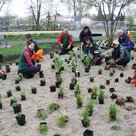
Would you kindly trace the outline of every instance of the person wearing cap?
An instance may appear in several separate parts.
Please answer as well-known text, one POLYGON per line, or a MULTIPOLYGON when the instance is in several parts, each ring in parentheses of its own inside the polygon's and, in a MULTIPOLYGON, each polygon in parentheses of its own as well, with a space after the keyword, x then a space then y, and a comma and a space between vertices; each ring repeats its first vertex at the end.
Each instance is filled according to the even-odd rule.
POLYGON ((131 51, 134 47, 133 48, 133 44, 128 35, 121 29, 120 28, 117 32, 119 44, 127 49, 128 49, 129 52, 131 52, 131 51))
POLYGON ((37 42, 32 39, 32 35, 31 34, 27 34, 26 37, 27 42, 26 43, 28 46, 30 43, 34 43, 34 50, 33 51, 35 52, 32 52, 33 54, 37 52, 39 49, 40 51, 40 48, 37 43, 37 42))
POLYGON ((85 37, 83 42, 85 43, 83 44, 84 48, 83 53, 86 54, 91 54, 93 56, 93 60, 94 64, 99 65, 100 65, 102 60, 104 57, 104 55, 102 55, 98 48, 98 45, 95 43, 94 43, 92 38, 88 36, 89 37, 85 37))
POLYGON ((58 35, 58 43, 60 47, 61 51, 62 52, 59 54, 65 55, 63 54, 68 54, 69 51, 72 51, 73 47, 73 43, 72 36, 68 33, 68 29, 66 26, 63 31, 58 35))
POLYGON ((92 34, 88 26, 85 26, 81 32, 80 33, 79 37, 81 44, 82 48, 82 52, 84 47, 83 45, 84 39, 85 37, 89 37, 92 38, 92 34))
POLYGON ((35 75, 34 74, 40 71, 40 67, 36 66, 34 66, 34 63, 31 58, 32 54, 32 50, 33 51, 35 46, 34 43, 30 43, 32 44, 27 45, 24 49, 20 56, 19 61, 19 68, 18 73, 22 73, 25 78, 31 78, 35 75))
POLYGON ((120 46, 119 41, 118 40, 114 40, 113 43, 113 47, 114 49, 112 53, 112 58, 114 59, 114 63, 117 67, 119 65, 120 66, 124 66, 122 68, 126 66, 130 61, 131 56, 130 55, 129 51, 124 47, 120 46))

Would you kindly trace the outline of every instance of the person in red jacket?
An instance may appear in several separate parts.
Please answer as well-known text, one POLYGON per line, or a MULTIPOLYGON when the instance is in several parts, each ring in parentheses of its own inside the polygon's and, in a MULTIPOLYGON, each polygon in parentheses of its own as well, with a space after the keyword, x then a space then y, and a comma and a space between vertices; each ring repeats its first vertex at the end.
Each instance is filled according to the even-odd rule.
POLYGON ((61 50, 61 54, 68 54, 69 51, 72 51, 73 47, 73 42, 72 37, 68 32, 68 30, 66 26, 63 31, 58 35, 58 43, 60 46, 61 50))

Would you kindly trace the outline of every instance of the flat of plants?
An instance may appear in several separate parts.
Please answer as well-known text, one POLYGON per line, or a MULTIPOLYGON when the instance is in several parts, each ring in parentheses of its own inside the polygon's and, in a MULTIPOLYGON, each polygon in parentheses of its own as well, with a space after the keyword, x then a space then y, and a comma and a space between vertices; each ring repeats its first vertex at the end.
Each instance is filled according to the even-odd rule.
MULTIPOLYGON (((105 60, 103 60, 101 65, 96 65, 92 64, 88 55, 83 55, 80 50, 76 49, 68 55, 59 55, 59 52, 46 54, 43 61, 35 64, 41 67, 41 71, 35 75, 32 79, 24 79, 21 74, 17 75, 18 68, 18 64, 17 62, 11 65, 2 66, 6 74, 0 78, 0 136, 39 136, 43 135, 50 136, 136 136, 136 87, 129 82, 134 75, 136 64, 136 52, 132 50, 132 59, 123 71, 121 68, 115 68, 107 69, 106 67, 105 60)), ((104 55, 110 55, 109 51, 103 51, 104 55)))

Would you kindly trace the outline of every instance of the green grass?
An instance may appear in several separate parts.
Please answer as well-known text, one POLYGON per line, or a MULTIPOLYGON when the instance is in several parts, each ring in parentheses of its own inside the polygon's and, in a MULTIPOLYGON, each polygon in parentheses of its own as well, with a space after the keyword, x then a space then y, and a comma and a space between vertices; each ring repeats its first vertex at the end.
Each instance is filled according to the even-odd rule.
MULTIPOLYGON (((38 34, 34 33, 36 34, 32 34, 32 38, 35 40, 40 40, 53 39, 57 39, 58 37, 58 33, 42 33, 38 34)), ((16 35, 7 35, 7 41, 25 41, 26 39, 26 34, 20 34, 16 35)))

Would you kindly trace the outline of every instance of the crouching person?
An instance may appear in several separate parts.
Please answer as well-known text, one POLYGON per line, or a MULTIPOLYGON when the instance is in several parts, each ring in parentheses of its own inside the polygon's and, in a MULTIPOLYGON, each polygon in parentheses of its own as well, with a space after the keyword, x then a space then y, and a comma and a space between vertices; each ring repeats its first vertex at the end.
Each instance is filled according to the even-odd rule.
POLYGON ((32 60, 31 59, 32 53, 34 49, 34 45, 32 42, 30 45, 26 46, 24 50, 20 56, 19 63, 19 73, 22 73, 25 78, 30 78, 34 77, 34 74, 40 71, 40 67, 34 66, 34 64, 32 60))
POLYGON ((124 68, 130 61, 131 56, 128 50, 124 47, 120 46, 119 42, 117 41, 119 40, 114 40, 113 43, 113 47, 114 49, 112 53, 112 57, 114 60, 114 64, 117 66, 121 66, 121 68, 124 68))
POLYGON ((68 32, 68 30, 66 26, 63 31, 59 34, 58 39, 58 44, 60 45, 61 53, 62 55, 67 54, 68 54, 69 51, 72 51, 73 47, 73 42, 72 37, 68 32))
POLYGON ((104 59, 104 54, 103 56, 98 48, 97 44, 95 43, 93 43, 93 39, 89 37, 85 37, 84 40, 84 46, 83 53, 88 54, 88 53, 92 55, 93 57, 93 63, 96 65, 100 65, 102 61, 103 57, 104 59))

